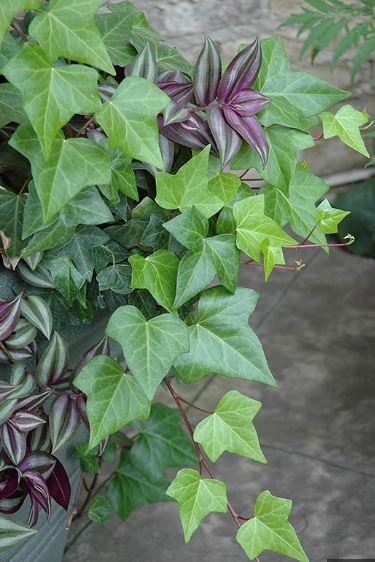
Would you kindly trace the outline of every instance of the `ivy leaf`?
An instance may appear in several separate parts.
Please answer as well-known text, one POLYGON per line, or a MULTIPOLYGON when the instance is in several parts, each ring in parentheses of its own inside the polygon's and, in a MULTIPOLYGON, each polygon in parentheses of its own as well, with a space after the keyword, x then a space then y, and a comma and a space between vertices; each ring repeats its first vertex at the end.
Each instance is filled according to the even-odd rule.
POLYGON ((150 478, 150 476, 135 468, 128 460, 125 453, 115 476, 111 481, 109 485, 107 495, 111 502, 114 509, 121 519, 125 520, 133 510, 142 505, 170 501, 165 492, 170 482, 163 476, 150 478))
MULTIPOLYGON (((128 197, 136 201, 139 201, 139 195, 137 189, 135 175, 131 163, 131 158, 125 156, 122 150, 116 148, 110 155, 112 160, 111 175, 111 180, 109 186, 109 199, 112 204, 116 204, 120 199, 118 192, 122 192, 128 197)), ((107 196, 106 192, 103 193, 107 196)))
POLYGON ((176 297, 174 306, 178 308, 208 286, 212 281, 216 273, 217 273, 221 282, 229 291, 234 292, 236 287, 240 264, 240 253, 236 246, 236 237, 232 234, 224 234, 207 238, 201 238, 182 259, 178 269, 176 289, 176 297))
POLYGON ((248 319, 254 310, 258 299, 258 294, 250 289, 238 288, 233 295, 221 287, 213 287, 205 291, 199 300, 197 317, 194 323, 188 328, 190 344, 190 352, 179 355, 174 361, 174 366, 179 378, 187 384, 199 380, 208 374, 215 373, 229 377, 237 377, 247 380, 253 380, 275 386, 275 381, 270 372, 259 340, 248 324, 248 319))
POLYGON ((272 101, 259 113, 259 119, 265 127, 277 124, 296 129, 308 130, 317 123, 316 116, 333 105, 349 97, 350 93, 341 90, 309 73, 292 71, 281 37, 275 37, 262 41, 262 64, 255 88, 272 101))
POLYGON ((12 20, 17 13, 17 12, 22 11, 37 10, 40 6, 40 0, 2 0, 0 7, 0 46, 12 20))
POLYGON ((11 258, 20 257, 24 245, 22 241, 22 227, 25 198, 23 195, 18 195, 10 191, 0 187, 0 221, 1 229, 10 240, 10 244, 6 251, 8 256, 11 258))
POLYGON ((270 245, 270 241, 268 239, 264 239, 260 246, 261 251, 264 257, 264 269, 265 281, 267 281, 275 265, 278 264, 285 265, 285 260, 282 249, 281 247, 273 246, 270 245))
POLYGON ((98 274, 96 279, 99 285, 99 290, 102 291, 110 290, 118 294, 126 295, 132 292, 131 283, 131 267, 126 264, 115 264, 107 267, 98 274))
POLYGON ((155 200, 160 206, 166 209, 178 209, 182 212, 190 208, 194 205, 205 217, 210 217, 223 207, 223 202, 209 191, 208 186, 208 164, 209 160, 210 146, 208 146, 200 152, 181 167, 175 175, 169 174, 162 172, 157 173, 156 178, 157 195, 155 200))
POLYGON ((316 208, 316 217, 319 222, 319 227, 322 233, 327 234, 332 234, 338 232, 338 225, 346 216, 350 214, 350 211, 346 211, 335 208, 332 208, 328 200, 326 199, 316 208))
POLYGON ((90 425, 90 438, 89 447, 93 448, 109 435, 119 430, 132 421, 147 418, 150 411, 150 404, 135 378, 130 374, 125 373, 121 365, 111 358, 106 356, 96 356, 83 368, 74 380, 74 385, 87 395, 87 414, 90 425))
POLYGON ((267 128, 265 132, 269 147, 269 156, 266 166, 264 167, 257 153, 247 144, 243 143, 239 152, 234 158, 232 164, 232 169, 242 169, 255 168, 264 180, 284 192, 287 197, 289 190, 289 185, 297 164, 297 158, 299 151, 306 149, 315 145, 314 139, 310 135, 297 130, 276 125, 267 128))
POLYGON ((194 440, 201 444, 211 461, 215 462, 225 450, 266 464, 266 460, 260 448, 257 434, 252 421, 254 417, 261 408, 261 403, 247 397, 235 390, 232 390, 225 394, 216 406, 214 413, 203 420, 196 426, 194 433, 194 440))
POLYGON ((188 350, 189 346, 186 325, 180 320, 171 314, 164 314, 147 321, 141 312, 135 306, 124 306, 117 309, 112 315, 107 325, 106 334, 120 343, 122 347, 125 359, 131 371, 148 398, 152 399, 157 387, 168 373, 176 356, 188 350))
MULTIPOLYGON (((12 518, 7 515, 6 516, 0 515, 0 549, 7 549, 18 544, 34 535, 37 531, 21 524, 12 518)), ((1 13, 1 7, 0 9, 0 15, 1 13)), ((2 21, 2 15, 0 21, 2 21)), ((12 4, 14 5, 14 1, 12 4)))
POLYGON ((45 222, 50 221, 64 206, 70 200, 86 186, 98 183, 109 183, 111 176, 111 164, 108 155, 98 144, 91 140, 79 138, 65 139, 60 133, 51 145, 51 157, 45 162, 37 138, 30 125, 25 123, 18 128, 12 137, 9 144, 30 160, 36 190, 42 206, 45 222))
POLYGON ((194 204, 192 207, 177 216, 163 225, 166 230, 173 235, 175 239, 187 248, 191 249, 199 241, 207 236, 209 228, 209 223, 205 216, 199 211, 194 204))
POLYGON ((355 109, 350 105, 345 105, 339 109, 335 115, 329 112, 324 112, 320 114, 320 116, 323 126, 324 139, 327 139, 338 136, 342 142, 369 158, 369 154, 362 138, 360 128, 363 125, 368 122, 368 117, 362 112, 355 109))
POLYGON ((158 129, 156 117, 166 106, 169 102, 169 97, 156 86, 143 78, 135 77, 129 77, 122 81, 113 95, 96 114, 96 120, 102 126, 109 138, 109 149, 120 148, 130 157, 146 162, 159 168, 163 168, 163 162, 160 151, 158 129))
POLYGON ((279 247, 293 245, 298 243, 292 238, 274 221, 270 218, 264 215, 264 195, 248 198, 235 204, 233 210, 236 223, 237 247, 258 263, 260 260, 261 244, 267 239, 271 246, 279 247))
POLYGON ((180 517, 184 532, 185 543, 187 543, 204 518, 210 513, 215 512, 226 513, 227 509, 227 502, 226 487, 224 483, 218 480, 210 479, 203 479, 198 472, 192 469, 181 469, 165 493, 175 499, 179 504, 180 517))
POLYGON ((308 558, 304 552, 295 532, 292 526, 288 521, 292 506, 292 500, 272 496, 269 491, 264 491, 258 497, 255 504, 254 513, 254 517, 241 526, 236 535, 237 540, 246 553, 250 560, 253 560, 265 550, 270 550, 276 553, 292 558, 301 562, 308 562, 308 558))
POLYGON ((230 173, 220 173, 215 176, 209 180, 208 187, 209 191, 221 200, 225 205, 229 205, 236 193, 241 183, 240 177, 230 173))
POLYGON ((94 264, 92 252, 93 248, 100 246, 109 240, 109 239, 105 232, 98 228, 93 226, 80 226, 76 231, 70 241, 63 246, 56 249, 52 255, 59 257, 62 255, 66 255, 70 257, 78 271, 87 281, 91 281, 94 269, 94 264))
POLYGON ((175 299, 177 273, 179 265, 179 261, 176 255, 170 251, 161 249, 145 258, 138 254, 134 255, 129 258, 129 262, 132 267, 132 280, 131 287, 137 289, 147 289, 160 305, 170 312, 174 312, 174 308, 173 304, 175 299))
POLYGON ((88 518, 92 521, 96 522, 103 523, 109 520, 113 512, 112 504, 109 499, 104 496, 97 495, 89 501, 88 510, 88 518))
POLYGON ((23 107, 37 135, 43 150, 44 157, 48 160, 53 149, 53 142, 62 126, 68 122, 75 113, 84 114, 97 111, 101 106, 99 91, 97 86, 98 74, 95 70, 79 65, 69 65, 60 62, 53 66, 45 53, 38 45, 27 43, 19 54, 12 58, 3 71, 7 79, 21 91, 24 103, 23 107))
MULTIPOLYGON (((317 176, 313 174, 301 164, 297 164, 295 171, 289 186, 289 196, 287 197, 282 190, 268 184, 262 191, 264 195, 265 213, 274 220, 281 226, 283 226, 288 223, 292 230, 301 237, 305 238, 310 234, 317 222, 315 202, 322 198, 329 188, 327 184, 317 176)), ((309 238, 312 243, 321 244, 326 244, 326 237, 316 228, 309 238)))
POLYGON ((23 106, 20 92, 13 84, 7 83, 0 83, 0 128, 11 122, 21 123, 25 118, 25 114, 23 110, 23 106))
POLYGON ((84 276, 78 271, 69 255, 64 255, 62 256, 48 257, 42 262, 49 271, 54 284, 58 291, 63 295, 67 302, 70 306, 76 299, 78 302, 85 303, 85 297, 86 293, 85 286, 86 280, 84 276))
POLYGON ((102 39, 107 49, 109 55, 113 64, 121 66, 125 66, 132 62, 136 54, 136 50, 128 43, 132 28, 134 16, 137 12, 133 5, 127 2, 123 2, 116 6, 108 6, 110 12, 95 15, 95 21, 101 33, 102 39))
MULTIPOLYGON (((2 44, 0 39, 0 73, 2 75, 3 69, 10 59, 18 53, 19 53, 22 48, 22 44, 19 43, 11 34, 7 33, 4 37, 2 44)), ((0 32, 1 35, 1 29, 0 32)))
POLYGON ((191 441, 185 432, 180 428, 180 413, 176 410, 161 404, 152 405, 150 417, 138 428, 140 433, 133 445, 130 454, 132 465, 147 474, 152 478, 162 476, 167 468, 190 466, 197 463, 197 455, 194 447, 191 441))
POLYGON ((76 61, 93 66, 114 75, 115 72, 99 31, 94 21, 94 16, 101 4, 101 0, 80 0, 79 4, 74 0, 51 0, 44 12, 39 14, 30 24, 29 32, 32 37, 36 39, 51 60, 55 60, 60 57, 76 61))

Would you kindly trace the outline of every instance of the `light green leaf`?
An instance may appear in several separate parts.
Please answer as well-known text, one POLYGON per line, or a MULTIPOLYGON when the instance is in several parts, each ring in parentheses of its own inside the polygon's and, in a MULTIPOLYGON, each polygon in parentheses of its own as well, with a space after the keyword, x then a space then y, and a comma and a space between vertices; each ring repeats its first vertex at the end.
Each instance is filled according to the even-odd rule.
POLYGON ((119 430, 132 421, 147 418, 150 411, 150 403, 135 378, 130 374, 125 373, 121 365, 111 358, 104 356, 96 356, 82 369, 74 380, 74 385, 87 395, 87 414, 90 425, 90 440, 89 447, 92 448, 99 444, 105 437, 119 430))
POLYGON ((201 421, 196 427, 194 433, 194 439, 202 445, 209 458, 214 462, 219 458, 224 451, 228 451, 266 464, 266 460, 260 448, 257 434, 252 421, 255 416, 261 408, 261 403, 247 397, 235 390, 231 390, 223 396, 217 405, 213 414, 201 421))
POLYGON ((247 380, 253 380, 274 386, 276 384, 270 372, 259 340, 248 324, 248 319, 254 310, 258 299, 258 294, 250 289, 238 288, 233 296, 222 287, 214 287, 205 291, 199 300, 197 317, 194 324, 188 327, 190 344, 190 352, 179 355, 173 362, 178 376, 183 382, 190 383, 200 379, 209 374, 214 373, 229 377, 237 377, 247 380))
MULTIPOLYGON (((277 187, 269 185, 263 190, 265 206, 265 213, 277 222, 281 227, 287 223, 297 235, 305 238, 310 234, 317 222, 315 202, 319 200, 329 189, 328 185, 320 178, 312 173, 301 164, 298 164, 289 186, 289 198, 277 187)), ((309 238, 312 243, 321 244, 326 244, 326 237, 316 228, 309 238)))
POLYGON ((319 227, 322 233, 327 234, 332 234, 338 232, 338 225, 346 216, 350 214, 350 211, 346 211, 335 208, 332 208, 328 200, 326 199, 316 208, 316 217, 319 222, 319 227))
POLYGON ((275 265, 278 264, 285 265, 285 259, 281 247, 273 246, 270 245, 270 240, 266 239, 261 243, 260 248, 264 258, 264 267, 265 281, 267 281, 275 265))
POLYGON ((117 309, 112 315, 107 325, 106 334, 120 343, 122 347, 125 359, 131 371, 148 398, 152 399, 157 387, 168 373, 176 356, 189 348, 188 338, 186 325, 180 320, 171 314, 164 314, 147 321, 141 312, 135 306, 124 306, 117 309))
POLYGON ((12 58, 3 71, 7 79, 21 91, 24 103, 23 107, 37 135, 43 149, 43 153, 46 159, 50 157, 53 146, 53 142, 62 126, 68 122, 75 113, 84 114, 94 112, 101 108, 101 104, 97 84, 98 74, 95 70, 79 65, 71 65, 60 63, 52 65, 47 56, 39 46, 27 43, 19 54, 12 58))
POLYGON ((6 250, 9 257, 14 258, 20 256, 24 245, 22 241, 22 227, 25 198, 23 195, 18 195, 4 188, 0 187, 0 228, 10 240, 10 244, 6 250))
POLYGON ((76 0, 51 0, 47 8, 32 21, 29 28, 30 35, 35 38, 52 61, 61 57, 90 65, 114 75, 115 71, 98 29, 94 21, 94 15, 102 3, 101 0, 80 0, 78 4, 76 0))
POLYGON ((4 37, 4 36, 7 31, 12 20, 17 13, 17 12, 24 11, 35 10, 39 8, 40 4, 40 0, 2 0, 0 7, 0 46, 2 42, 4 37))
POLYGON ((25 118, 25 114, 23 110, 23 106, 20 92, 13 84, 7 83, 0 83, 0 128, 11 122, 21 123, 25 118))
POLYGON ((113 195, 111 202, 113 204, 118 202, 119 200, 118 192, 122 192, 128 197, 136 201, 139 201, 139 195, 137 189, 134 171, 131 165, 131 158, 125 156, 122 150, 116 149, 110 155, 112 159, 111 177, 110 188, 113 195))
POLYGON ((262 243, 267 239, 271 246, 279 247, 293 245, 298 243, 292 238, 274 221, 270 218, 264 215, 264 195, 259 195, 255 197, 248 198, 235 204, 233 210, 236 222, 237 244, 238 248, 243 251, 250 257, 259 263, 262 243))
POLYGON ((194 204, 192 207, 177 216, 163 225, 166 230, 173 235, 175 239, 187 248, 191 249, 199 241, 207 236, 209 227, 208 219, 199 211, 194 204))
POLYGON ((198 461, 196 452, 191 440, 185 432, 180 427, 181 416, 177 409, 173 409, 161 404, 152 405, 150 417, 142 424, 138 424, 137 428, 140 432, 130 451, 130 458, 132 465, 146 474, 151 478, 162 476, 167 468, 190 466, 196 464, 198 461))
POLYGON ((180 517, 184 532, 185 542, 188 542, 195 531, 204 519, 209 513, 216 512, 225 513, 227 510, 227 502, 226 487, 224 483, 218 480, 208 479, 203 479, 198 472, 192 469, 181 469, 165 493, 175 499, 179 504, 180 517))
POLYGON ((240 253, 236 246, 236 240, 234 234, 224 234, 207 238, 201 238, 182 259, 178 269, 176 291, 175 307, 179 307, 208 286, 212 281, 216 273, 217 273, 221 282, 229 291, 234 292, 236 287, 240 264, 240 253))
POLYGON ((309 73, 292 71, 281 37, 276 36, 262 41, 262 66, 257 80, 256 87, 262 94, 271 100, 259 115, 260 122, 267 127, 276 124, 303 130, 308 130, 317 123, 316 115, 350 96, 350 93, 341 90, 309 73))
MULTIPOLYGON (((8 515, 4 516, 0 515, 0 550, 11 548, 10 547, 14 546, 36 534, 37 530, 30 528, 21 524, 8 515)), ((0 11, 0 22, 2 17, 1 15, 1 8, 0 11)))
POLYGON ((98 144, 91 140, 82 138, 64 139, 60 133, 51 145, 51 157, 45 162, 37 137, 29 124, 25 123, 18 128, 10 141, 10 145, 30 160, 36 189, 39 198, 42 205, 44 217, 46 222, 50 221, 64 206, 70 200, 86 186, 98 183, 109 183, 111 176, 111 164, 108 155, 98 144))
POLYGON ((161 249, 145 258, 138 254, 134 255, 129 258, 129 262, 132 267, 132 288, 141 289, 147 289, 159 304, 167 310, 171 312, 175 311, 173 304, 175 299, 177 270, 179 266, 179 261, 176 255, 172 251, 161 249))
POLYGON ((223 202, 209 191, 208 186, 208 165, 210 146, 208 146, 200 152, 181 167, 175 175, 159 172, 156 176, 156 183, 157 191, 156 202, 162 207, 166 209, 178 209, 182 212, 190 208, 194 205, 205 217, 210 217, 223 207, 223 202))
POLYGON ((10 59, 18 53, 19 53, 22 48, 23 44, 24 43, 20 44, 11 34, 7 33, 4 38, 4 39, 1 45, 1 38, 0 41, 0 73, 2 75, 3 69, 10 59))
POLYGON ((106 47, 113 64, 121 66, 125 66, 132 62, 136 54, 136 50, 129 43, 129 38, 131 33, 134 17, 137 12, 134 6, 126 1, 117 5, 109 5, 108 8, 111 12, 98 14, 95 17, 95 21, 101 33, 102 39, 106 47))
POLYGON ((239 152, 234 158, 232 164, 232 169, 242 169, 255 168, 263 179, 272 185, 277 187, 288 196, 290 181, 296 168, 298 152, 304 149, 314 146, 315 142, 310 135, 297 130, 276 125, 270 127, 265 130, 266 137, 269 145, 269 155, 267 163, 264 168, 257 153, 247 144, 243 143, 239 152))
POLYGON ((320 114, 320 116, 323 126, 324 139, 327 139, 338 136, 342 142, 369 158, 369 154, 362 138, 360 130, 360 127, 368 122, 368 117, 362 112, 355 109, 350 105, 345 105, 338 110, 335 115, 329 112, 324 112, 320 114))
POLYGON ((109 138, 109 149, 121 148, 128 156, 146 162, 159 168, 163 168, 163 161, 160 153, 158 129, 156 118, 169 102, 169 97, 153 84, 142 78, 130 76, 121 82, 113 95, 96 114, 96 120, 102 126, 109 138))
POLYGON ((272 496, 269 491, 264 491, 257 498, 254 510, 254 517, 241 526, 236 535, 237 540, 246 553, 250 560, 253 560, 265 550, 270 550, 276 553, 292 558, 301 562, 308 562, 308 558, 304 552, 295 532, 292 526, 288 521, 292 506, 292 500, 272 496))
POLYGON ((227 173, 220 173, 209 180, 208 187, 209 191, 221 200, 225 205, 229 205, 236 193, 238 189, 241 184, 241 181, 239 177, 233 174, 227 173))
POLYGON ((70 240, 73 236, 75 231, 74 227, 68 227, 61 221, 57 219, 50 224, 47 228, 39 231, 34 234, 26 246, 22 251, 22 257, 25 258, 55 247, 70 240))

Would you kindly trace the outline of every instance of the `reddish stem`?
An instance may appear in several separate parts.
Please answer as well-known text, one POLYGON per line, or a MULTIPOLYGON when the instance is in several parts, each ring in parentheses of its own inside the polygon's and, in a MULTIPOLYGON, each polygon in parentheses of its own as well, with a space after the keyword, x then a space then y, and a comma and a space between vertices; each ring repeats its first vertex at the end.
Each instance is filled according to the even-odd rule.
POLYGON ((312 235, 319 224, 320 221, 318 221, 314 226, 306 238, 303 240, 302 245, 305 245, 312 235))
POLYGON ((66 133, 68 138, 72 138, 74 137, 74 133, 72 128, 69 124, 65 124, 67 125, 64 125, 64 129, 66 133))
MULTIPOLYGON (((182 405, 178 394, 174 390, 167 378, 165 378, 164 381, 181 414, 191 438, 194 446, 197 452, 200 468, 203 466, 206 470, 211 479, 216 479, 214 472, 208 464, 203 454, 202 450, 200 446, 194 439, 194 432, 191 424, 182 405)), ((240 521, 241 517, 237 513, 235 509, 231 503, 227 500, 228 509, 232 516, 237 526, 240 527, 241 525, 240 521)))
POLYGON ((20 26, 16 21, 17 20, 13 20, 11 24, 11 25, 17 32, 23 41, 26 43, 28 42, 28 38, 20 26))
POLYGON ((197 410, 208 414, 212 414, 213 412, 210 411, 202 408, 187 400, 180 395, 178 393, 178 399, 182 402, 197 410))
MULTIPOLYGON (((283 265, 275 265, 274 264, 273 269, 286 270, 292 271, 296 271, 300 270, 296 267, 283 265)), ((263 267, 263 263, 259 263, 251 260, 242 260, 241 263, 245 265, 258 266, 263 267)))
POLYGON ((284 246, 284 249, 294 249, 309 248, 313 248, 322 247, 320 248, 327 247, 345 247, 351 244, 346 243, 343 243, 319 244, 302 244, 291 246, 284 246))

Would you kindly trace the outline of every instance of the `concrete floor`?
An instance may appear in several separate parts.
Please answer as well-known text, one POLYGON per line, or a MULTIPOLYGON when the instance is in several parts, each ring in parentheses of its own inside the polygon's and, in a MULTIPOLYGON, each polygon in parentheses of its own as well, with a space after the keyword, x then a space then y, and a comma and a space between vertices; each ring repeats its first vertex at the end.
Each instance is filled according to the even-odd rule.
MULTIPOLYGON (((241 272, 240 285, 260 290, 261 299, 252 322, 264 346, 271 369, 279 384, 276 390, 259 384, 216 377, 180 391, 188 398, 200 393, 196 403, 211 409, 228 389, 235 388, 263 402, 263 408, 255 421, 264 453, 269 460, 266 466, 225 453, 215 467, 216 475, 227 483, 229 495, 238 510, 246 515, 258 493, 267 488, 275 495, 293 499, 292 521, 311 562, 319 562, 331 558, 375 558, 375 375, 373 366, 375 297, 374 293, 375 261, 355 257, 343 251, 333 250, 329 258, 319 250, 304 250, 290 256, 290 261, 301 257, 308 266, 298 274, 285 271, 274 271, 268 284, 264 285, 260 268, 249 267, 241 272)), ((64 562, 226 562, 244 562, 248 559, 234 539, 235 529, 230 516, 210 514, 188 545, 184 545, 176 503, 166 503, 139 508, 125 523, 114 517, 105 526, 80 521, 74 524, 70 534, 64 562)), ((283 557, 267 552, 260 557, 262 562, 282 561, 283 557)), ((160 398, 167 401, 165 393, 160 398)))

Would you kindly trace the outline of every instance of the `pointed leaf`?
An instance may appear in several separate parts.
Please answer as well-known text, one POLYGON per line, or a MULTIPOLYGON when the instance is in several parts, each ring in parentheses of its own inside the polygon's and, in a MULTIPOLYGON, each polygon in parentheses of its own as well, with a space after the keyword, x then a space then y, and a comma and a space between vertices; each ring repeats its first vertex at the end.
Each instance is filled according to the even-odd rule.
POLYGON ((166 493, 177 501, 179 504, 180 517, 184 532, 185 542, 188 542, 195 531, 204 519, 209 513, 216 512, 225 513, 227 510, 227 504, 226 487, 224 483, 218 480, 203 479, 196 470, 188 469, 182 469, 178 473, 166 493))
POLYGON ((101 0, 80 0, 79 4, 74 0, 51 0, 46 10, 38 15, 31 23, 29 30, 31 36, 38 41, 51 60, 61 57, 87 64, 105 71, 111 74, 116 74, 113 67, 99 31, 94 22, 94 16, 101 4, 101 0))
POLYGON ((0 46, 2 42, 4 37, 4 36, 7 31, 12 20, 16 14, 20 11, 37 10, 40 6, 40 0, 2 0, 0 7, 0 46))
POLYGON ((48 417, 52 446, 52 452, 54 452, 63 446, 72 436, 76 430, 79 424, 79 418, 77 404, 76 400, 66 393, 64 394, 60 394, 54 401, 51 406, 48 417))
POLYGON ((236 535, 237 540, 246 553, 250 560, 253 560, 265 550, 270 550, 276 553, 292 558, 301 562, 308 562, 308 559, 304 552, 295 532, 292 526, 288 521, 292 506, 292 501, 290 500, 272 496, 269 491, 264 491, 257 498, 254 510, 254 517, 241 526, 236 535))
POLYGON ((25 526, 8 516, 4 516, 0 515, 0 549, 7 549, 17 545, 21 542, 28 539, 38 531, 31 529, 27 526, 25 526))
POLYGON ((174 311, 173 305, 175 298, 177 273, 179 261, 176 255, 171 251, 161 249, 145 258, 137 254, 130 257, 129 262, 132 267, 132 288, 143 289, 147 289, 160 305, 170 312, 174 311))
POLYGON ((35 374, 39 383, 44 386, 58 383, 66 371, 68 364, 68 346, 61 336, 56 332, 54 332, 53 336, 48 346, 43 353, 36 368, 35 374))
POLYGON ((98 183, 109 183, 111 175, 111 165, 109 157, 104 150, 93 141, 81 138, 65 139, 59 133, 51 146, 51 157, 45 162, 37 138, 30 125, 26 124, 19 127, 10 142, 11 146, 20 152, 30 160, 36 189, 42 205, 44 217, 47 222, 52 218, 80 191, 86 186, 98 183))
POLYGON ((53 67, 44 51, 38 45, 27 43, 19 54, 12 58, 3 71, 7 79, 21 91, 24 103, 23 107, 35 131, 42 146, 44 155, 47 160, 50 156, 53 146, 52 144, 62 126, 68 122, 75 113, 85 114, 97 111, 101 105, 97 84, 98 74, 95 70, 79 65, 59 64, 53 67))
POLYGON ((120 343, 128 366, 148 398, 152 399, 157 387, 168 373, 176 356, 180 353, 188 350, 188 341, 186 324, 171 314, 164 314, 147 321, 141 312, 135 306, 124 306, 117 309, 111 317, 107 325, 106 334, 120 343))
POLYGON ((223 202, 209 191, 208 186, 208 163, 210 147, 208 146, 185 164, 181 167, 175 175, 159 172, 156 177, 157 192, 156 201, 160 206, 166 209, 178 209, 182 211, 189 209, 194 205, 204 216, 209 217, 216 213, 223 206, 223 202))
POLYGON ((25 318, 42 332, 48 340, 49 339, 52 331, 52 316, 50 308, 42 298, 34 295, 30 295, 22 300, 21 305, 21 315, 25 318))
POLYGON ((142 78, 136 77, 129 77, 122 81, 112 97, 102 107, 96 114, 96 120, 103 128, 109 138, 109 149, 120 148, 129 156, 160 168, 164 167, 160 152, 157 122, 156 117, 166 106, 169 102, 169 98, 153 84, 142 78))
POLYGON ((220 173, 209 180, 208 189, 212 193, 216 196, 223 201, 224 205, 228 205, 234 197, 238 189, 241 184, 241 181, 239 177, 233 174, 227 173, 220 173))
POLYGON ((346 211, 335 208, 332 208, 328 200, 326 199, 316 208, 316 217, 319 222, 319 227, 322 233, 327 234, 332 234, 338 232, 338 226, 345 217, 350 214, 350 211, 346 211))
POLYGON ((214 413, 200 422, 196 427, 194 433, 194 440, 201 444, 211 461, 215 462, 225 450, 264 463, 266 460, 260 448, 257 434, 252 421, 254 417, 258 412, 261 407, 261 403, 245 396, 237 391, 233 390, 225 394, 216 407, 214 413))
POLYGON ((368 158, 369 154, 362 138, 360 128, 363 125, 368 122, 368 117, 362 112, 355 109, 350 105, 345 105, 339 109, 335 115, 329 112, 324 112, 320 114, 323 126, 324 138, 327 139, 337 136, 339 137, 341 141, 368 158))
POLYGON ((140 385, 131 374, 126 374, 120 364, 109 357, 103 356, 96 356, 82 369, 74 380, 74 385, 87 395, 87 414, 90 425, 90 448, 94 447, 109 435, 121 429, 133 420, 148 418, 150 408, 150 404, 140 385))
POLYGON ((258 296, 257 292, 243 288, 238 288, 233 296, 221 287, 215 287, 207 290, 202 294, 198 306, 198 313, 196 321, 189 327, 190 351, 179 355, 174 361, 174 366, 179 377, 183 382, 190 383, 200 379, 209 374, 214 373, 229 377, 238 377, 247 380, 253 380, 274 386, 276 384, 268 368, 262 347, 256 335, 248 325, 248 317, 254 311, 258 296))
POLYGON ((193 205, 192 207, 177 216, 173 219, 163 224, 164 228, 173 235, 175 239, 187 248, 191 248, 198 242, 208 234, 209 223, 205 216, 193 205))

